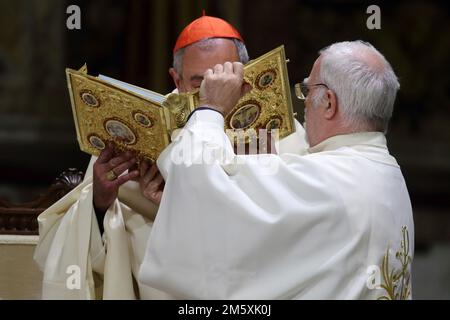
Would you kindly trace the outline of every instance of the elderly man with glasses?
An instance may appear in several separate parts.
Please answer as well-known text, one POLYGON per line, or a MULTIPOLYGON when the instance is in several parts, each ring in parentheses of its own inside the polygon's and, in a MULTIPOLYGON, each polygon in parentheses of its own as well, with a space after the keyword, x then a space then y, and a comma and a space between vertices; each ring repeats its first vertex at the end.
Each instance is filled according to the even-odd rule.
POLYGON ((223 129, 223 119, 240 97, 244 88, 242 64, 227 62, 206 71, 200 92, 203 108, 194 112, 182 133, 161 155, 157 163, 166 183, 159 209, 139 275, 139 281, 177 296, 194 299, 411 299, 411 266, 414 249, 414 229, 410 199, 400 167, 388 150, 385 136, 399 85, 396 75, 383 55, 370 44, 360 41, 336 43, 322 50, 307 79, 296 87, 298 97, 305 100, 305 130, 310 146, 306 155, 290 152, 259 155, 235 155, 223 129), (176 164, 172 157, 190 148, 191 160, 176 164), (213 161, 201 162, 204 153, 217 156, 213 161), (266 171, 268 162, 276 170, 266 171))

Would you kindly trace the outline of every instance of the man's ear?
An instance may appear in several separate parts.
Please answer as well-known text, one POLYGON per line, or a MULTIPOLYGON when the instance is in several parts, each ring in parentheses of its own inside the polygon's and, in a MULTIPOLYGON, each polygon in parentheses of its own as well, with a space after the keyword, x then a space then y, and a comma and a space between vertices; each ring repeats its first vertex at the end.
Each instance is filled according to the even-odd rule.
POLYGON ((338 109, 337 100, 336 94, 331 90, 327 90, 327 97, 328 103, 325 108, 325 118, 328 120, 330 120, 334 118, 337 114, 338 109))
POLYGON ((180 89, 181 81, 180 77, 174 68, 170 68, 169 71, 169 73, 173 80, 175 85, 179 91, 180 89))

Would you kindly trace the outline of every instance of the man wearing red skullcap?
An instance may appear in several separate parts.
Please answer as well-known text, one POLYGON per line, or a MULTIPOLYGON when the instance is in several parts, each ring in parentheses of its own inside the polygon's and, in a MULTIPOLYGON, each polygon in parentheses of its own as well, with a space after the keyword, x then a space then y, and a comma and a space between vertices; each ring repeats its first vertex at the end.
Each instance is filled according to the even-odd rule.
POLYGON ((200 87, 204 72, 209 68, 213 67, 217 64, 222 64, 227 61, 234 62, 238 61, 244 64, 248 62, 248 54, 242 38, 235 28, 225 21, 218 18, 207 16, 202 16, 191 23, 182 31, 177 40, 173 52, 173 67, 169 71, 179 92, 185 92, 192 91, 200 87))
MULTIPOLYGON (((182 31, 177 40, 173 52, 173 67, 169 69, 169 73, 172 77, 178 92, 191 92, 200 88, 205 71, 217 65, 220 65, 226 62, 240 62, 243 64, 247 63, 249 59, 246 48, 240 35, 235 28, 225 21, 219 18, 204 15, 191 23, 182 31)), ((159 203, 162 195, 163 178, 157 169, 156 164, 149 168, 147 163, 143 163, 140 168, 140 178, 141 191, 146 198, 154 203, 159 203)))
MULTIPOLYGON (((163 183, 162 177, 154 170, 150 170, 138 181, 141 172, 134 169, 136 160, 131 153, 115 153, 112 146, 108 146, 98 157, 92 157, 83 183, 45 212, 39 217, 40 237, 34 258, 44 272, 42 299, 127 299, 142 298, 147 299, 170 298, 167 294, 144 285, 136 280, 153 221, 158 208, 141 193, 149 183, 158 187, 163 183), (117 178, 109 181, 107 174, 112 170, 117 178)), ((175 45, 173 66, 169 71, 179 92, 187 92, 199 88, 206 70, 226 61, 247 63, 248 55, 241 36, 230 24, 221 19, 208 16, 202 16, 191 23, 181 33, 175 45)), ((154 201, 154 195, 145 194, 154 201)))
MULTIPOLYGON (((244 64, 249 60, 246 48, 239 33, 228 23, 221 19, 204 15, 190 23, 181 33, 175 45, 173 67, 168 70, 179 92, 189 92, 199 88, 205 71, 210 68, 227 61, 234 62, 238 61, 244 64)), ((121 154, 115 158, 109 147, 98 156, 102 163, 95 162, 94 167, 94 188, 93 201, 98 215, 102 216, 112 204, 117 196, 118 188, 128 181, 138 177, 137 171, 133 171, 119 178, 120 180, 112 189, 107 187, 112 183, 103 177, 112 170, 118 176, 132 167, 136 161, 131 154, 121 154)), ((140 186, 148 185, 149 180, 145 179, 140 186)), ((162 183, 162 177, 157 177, 160 178, 152 183, 162 183)), ((145 166, 141 172, 147 171, 145 166)))

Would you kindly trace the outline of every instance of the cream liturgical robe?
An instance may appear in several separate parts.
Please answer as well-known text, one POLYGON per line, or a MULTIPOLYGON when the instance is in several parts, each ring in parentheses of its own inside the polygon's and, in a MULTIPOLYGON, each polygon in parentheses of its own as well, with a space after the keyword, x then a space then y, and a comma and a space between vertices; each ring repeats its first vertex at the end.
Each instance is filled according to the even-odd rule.
POLYGON ((140 281, 176 296, 191 299, 411 299, 411 266, 414 234, 411 204, 403 176, 395 159, 389 154, 384 134, 373 132, 359 133, 332 137, 309 150, 310 154, 302 155, 280 151, 279 155, 234 156, 232 147, 223 130, 223 117, 215 111, 204 110, 195 112, 184 129, 158 159, 158 166, 166 181, 163 197, 148 243, 144 260, 139 273, 140 281))
POLYGON ((104 220, 104 233, 102 238, 94 211, 92 199, 92 166, 97 158, 93 157, 88 168, 83 182, 63 198, 45 211, 38 217, 40 238, 34 257, 44 274, 42 299, 132 299, 139 298, 150 299, 167 299, 172 297, 164 293, 138 282, 134 284, 133 276, 137 277, 138 271, 145 252, 145 248, 157 208, 141 195, 138 183, 131 181, 122 186, 119 191, 119 197, 107 211, 104 220))

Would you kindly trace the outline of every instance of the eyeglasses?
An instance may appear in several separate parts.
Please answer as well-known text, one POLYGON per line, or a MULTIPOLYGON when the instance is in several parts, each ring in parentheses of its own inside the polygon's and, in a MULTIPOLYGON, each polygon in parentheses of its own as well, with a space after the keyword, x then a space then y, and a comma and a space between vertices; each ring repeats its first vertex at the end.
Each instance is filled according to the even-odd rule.
POLYGON ((315 84, 307 84, 303 82, 301 83, 296 83, 294 87, 295 89, 295 93, 298 99, 303 100, 305 100, 308 95, 310 91, 310 87, 317 86, 324 86, 328 89, 330 88, 325 84, 321 83, 315 84))

